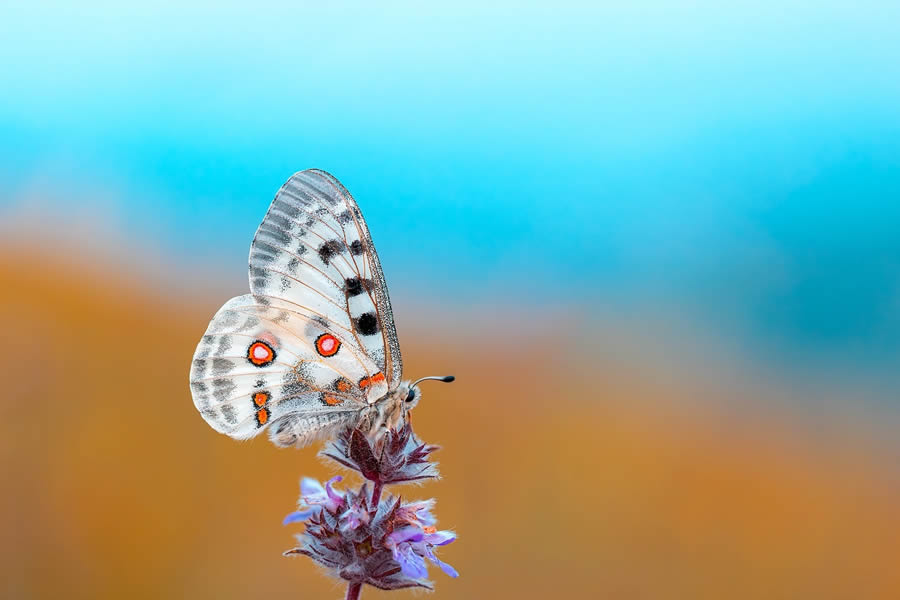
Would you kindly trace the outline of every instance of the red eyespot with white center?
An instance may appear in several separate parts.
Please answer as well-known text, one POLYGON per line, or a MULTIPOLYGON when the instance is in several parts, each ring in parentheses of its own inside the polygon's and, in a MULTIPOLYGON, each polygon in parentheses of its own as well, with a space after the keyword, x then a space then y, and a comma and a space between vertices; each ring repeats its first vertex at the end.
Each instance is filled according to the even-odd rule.
POLYGON ((250 362, 256 366, 262 367, 272 363, 275 359, 276 354, 272 346, 265 342, 260 340, 257 340, 250 345, 247 353, 247 357, 250 362))
POLYGON ((330 357, 335 355, 339 350, 341 343, 336 337, 328 333, 319 335, 315 342, 315 346, 318 353, 319 354, 324 357, 330 357))

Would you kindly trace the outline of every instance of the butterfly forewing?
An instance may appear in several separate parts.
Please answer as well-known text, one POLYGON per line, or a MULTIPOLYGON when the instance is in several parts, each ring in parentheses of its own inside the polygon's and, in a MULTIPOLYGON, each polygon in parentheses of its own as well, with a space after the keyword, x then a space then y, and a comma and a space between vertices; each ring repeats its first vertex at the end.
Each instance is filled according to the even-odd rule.
POLYGON ((376 386, 365 383, 385 381, 389 389, 395 388, 400 382, 402 363, 389 298, 380 264, 362 214, 349 192, 332 176, 322 171, 308 170, 293 175, 278 192, 255 236, 250 253, 250 289, 256 295, 281 299, 321 318, 324 326, 337 335, 349 336, 346 343, 365 353, 377 367, 363 382, 370 403, 378 399, 376 386))

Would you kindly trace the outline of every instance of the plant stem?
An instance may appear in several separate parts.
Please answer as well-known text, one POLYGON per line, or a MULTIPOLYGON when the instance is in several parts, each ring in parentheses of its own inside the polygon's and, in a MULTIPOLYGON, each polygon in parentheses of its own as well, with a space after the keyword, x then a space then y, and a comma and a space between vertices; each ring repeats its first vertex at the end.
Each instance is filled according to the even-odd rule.
POLYGON ((374 484, 374 487, 372 495, 372 499, 371 503, 372 507, 377 507, 382 492, 383 484, 377 480, 374 484))
POLYGON ((346 595, 346 600, 357 600, 359 599, 362 586, 362 583, 349 583, 346 595))

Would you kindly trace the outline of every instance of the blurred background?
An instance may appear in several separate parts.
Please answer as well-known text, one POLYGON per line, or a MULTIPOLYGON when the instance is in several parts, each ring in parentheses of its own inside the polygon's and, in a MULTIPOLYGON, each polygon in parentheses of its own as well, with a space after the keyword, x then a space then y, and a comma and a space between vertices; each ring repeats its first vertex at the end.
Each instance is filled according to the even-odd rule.
MULTIPOLYGON (((454 373, 458 384, 427 387, 414 421, 422 438, 441 445, 442 480, 402 491, 405 497, 437 497, 439 523, 460 535, 441 555, 463 574, 452 581, 433 568, 437 597, 794 598, 900 598, 900 30, 900 4, 889 2, 564 2, 541 6, 460 1, 448 5, 257 2, 250 6, 193 0, 159 5, 86 2, 3 3, 0 12, 0 365, 7 415, 0 423, 0 582, 7 598, 339 598, 344 591, 305 560, 280 557, 294 542, 280 519, 294 508, 301 474, 325 479, 333 470, 307 451, 277 450, 263 438, 240 444, 211 430, 195 411, 187 384, 190 357, 210 318, 224 301, 247 291, 246 259, 253 234, 278 187, 296 170, 315 167, 331 171, 353 192, 367 218, 390 286, 408 376, 454 373)), ((390 597, 367 587, 363 598, 390 597)))

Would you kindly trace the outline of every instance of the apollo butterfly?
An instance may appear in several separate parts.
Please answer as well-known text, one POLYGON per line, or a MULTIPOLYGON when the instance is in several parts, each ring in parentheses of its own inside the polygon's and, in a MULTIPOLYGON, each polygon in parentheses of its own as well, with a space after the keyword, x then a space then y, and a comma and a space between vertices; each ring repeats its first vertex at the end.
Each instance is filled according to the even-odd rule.
POLYGON ((414 382, 402 381, 402 361, 386 284, 365 220, 352 196, 332 175, 318 169, 295 173, 278 191, 251 244, 249 264, 250 293, 231 299, 215 314, 196 350, 189 375, 195 407, 215 430, 237 439, 248 439, 267 429, 271 440, 278 446, 303 446, 319 438, 329 437, 344 427, 363 426, 373 434, 402 425, 421 396, 417 384, 426 378, 452 382, 453 377, 425 377, 414 382))

